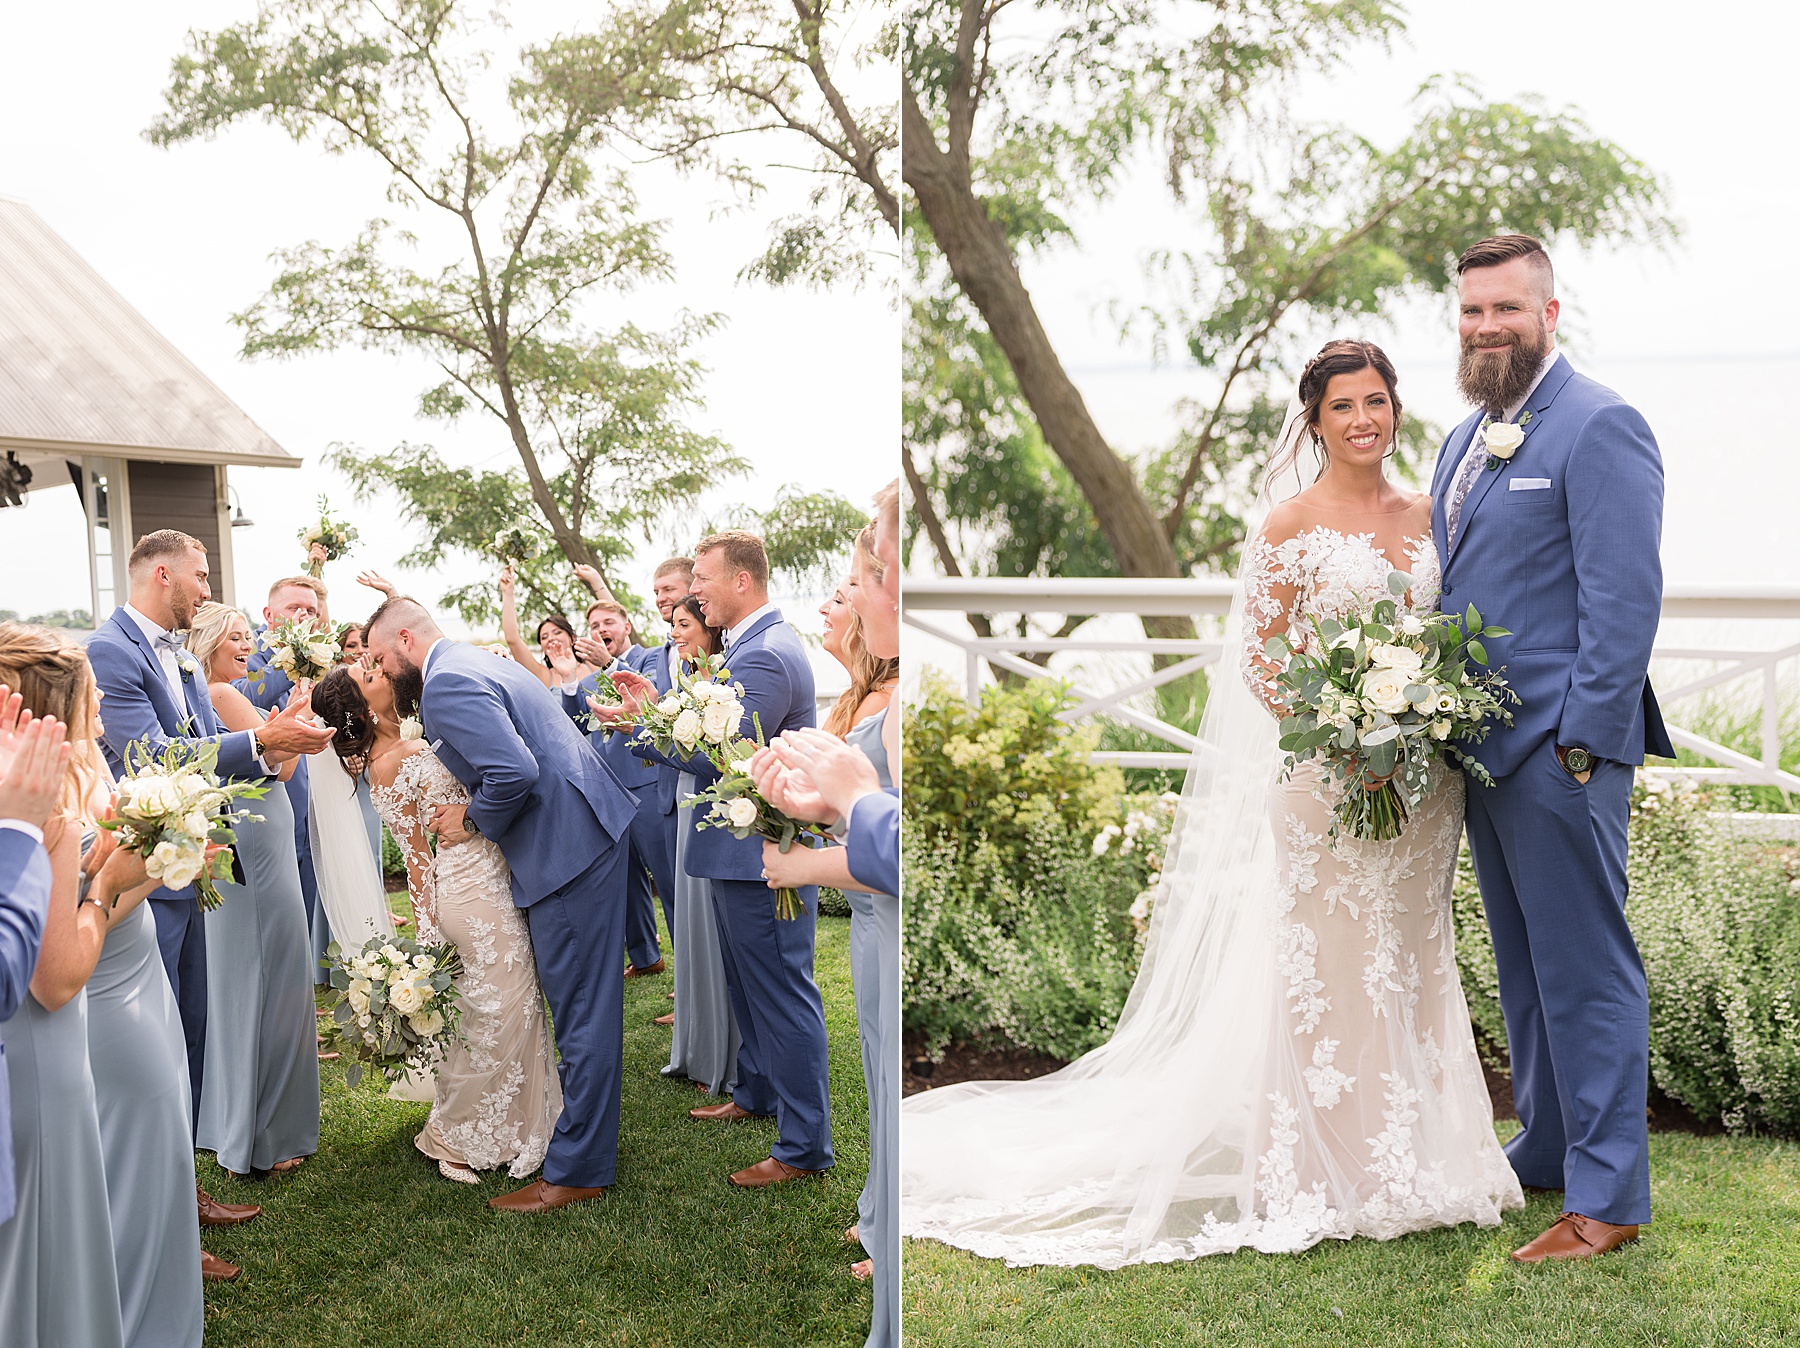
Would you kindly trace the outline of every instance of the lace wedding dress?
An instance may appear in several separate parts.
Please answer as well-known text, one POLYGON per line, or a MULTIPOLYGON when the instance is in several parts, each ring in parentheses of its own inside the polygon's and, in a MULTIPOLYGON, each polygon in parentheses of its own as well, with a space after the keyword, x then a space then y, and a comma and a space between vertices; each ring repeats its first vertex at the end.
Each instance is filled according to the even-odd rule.
MULTIPOLYGON (((1159 890, 1143 966, 1112 1041, 1060 1072, 1034 1082, 957 1085, 916 1096, 904 1106, 903 1229, 1016 1264, 1117 1266, 1187 1259, 1249 1247, 1268 1253, 1301 1251, 1326 1238, 1390 1237, 1467 1220, 1490 1226, 1524 1200, 1498 1141, 1454 958, 1450 902, 1465 799, 1462 774, 1444 764, 1396 841, 1327 840, 1333 802, 1312 764, 1282 782, 1267 696, 1273 668, 1262 647, 1268 633, 1287 630, 1304 646, 1313 620, 1366 609, 1386 594, 1391 565, 1372 537, 1316 528, 1282 541, 1260 536, 1245 549, 1243 592, 1225 647, 1237 651, 1244 681, 1216 679, 1190 786, 1159 890)), ((1428 536, 1407 543, 1416 606, 1436 608, 1440 582, 1435 548, 1428 536)))
POLYGON ((563 1103, 526 921, 512 902, 510 869, 496 844, 481 836, 431 852, 423 828, 433 809, 442 804, 467 804, 468 793, 427 747, 403 760, 393 786, 372 785, 371 799, 405 857, 419 921, 419 940, 453 942, 462 958, 460 1037, 437 1066, 435 1101, 416 1145, 426 1156, 483 1171, 505 1166, 514 1178, 524 1178, 540 1168, 563 1103))

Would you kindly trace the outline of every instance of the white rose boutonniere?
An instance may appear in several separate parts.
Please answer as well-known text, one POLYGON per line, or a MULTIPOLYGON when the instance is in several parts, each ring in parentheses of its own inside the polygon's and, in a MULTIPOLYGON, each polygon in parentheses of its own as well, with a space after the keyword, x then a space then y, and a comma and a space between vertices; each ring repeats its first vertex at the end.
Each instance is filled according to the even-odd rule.
POLYGON ((1529 423, 1532 414, 1528 411, 1521 415, 1517 422, 1490 422, 1483 427, 1481 433, 1484 448, 1488 456, 1485 466, 1488 471, 1496 471, 1516 454, 1524 438, 1524 427, 1529 423))
POLYGON ((399 730, 401 741, 415 741, 423 738, 422 722, 416 717, 408 716, 401 720, 399 730))

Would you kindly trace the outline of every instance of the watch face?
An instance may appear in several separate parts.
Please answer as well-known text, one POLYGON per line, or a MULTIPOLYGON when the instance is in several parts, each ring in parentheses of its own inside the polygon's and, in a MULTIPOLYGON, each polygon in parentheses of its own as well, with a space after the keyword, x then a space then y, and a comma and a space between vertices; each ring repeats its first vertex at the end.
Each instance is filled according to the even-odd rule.
POLYGON ((1591 770, 1592 762, 1591 754, 1582 749, 1576 748, 1568 751, 1566 757, 1566 765, 1571 772, 1579 773, 1591 770))

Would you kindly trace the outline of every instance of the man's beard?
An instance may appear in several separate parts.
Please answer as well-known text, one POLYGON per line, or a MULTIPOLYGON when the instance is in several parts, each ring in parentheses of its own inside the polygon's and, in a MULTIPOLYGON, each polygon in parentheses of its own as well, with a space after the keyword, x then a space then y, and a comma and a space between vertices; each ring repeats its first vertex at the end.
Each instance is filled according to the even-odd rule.
POLYGON ((199 598, 198 589, 187 589, 177 586, 171 591, 172 631, 181 632, 191 631, 193 618, 203 601, 199 598))
POLYGON ((1549 333, 1541 328, 1533 341, 1509 330, 1502 333, 1508 344, 1504 352, 1499 354, 1478 352, 1475 348, 1476 333, 1463 341, 1457 371, 1457 386, 1467 401, 1496 416, 1526 397, 1549 349, 1549 333))
POLYGON ((422 670, 409 662, 405 656, 396 654, 396 660, 401 666, 402 673, 388 676, 393 691, 396 711, 403 716, 416 716, 422 695, 422 670))

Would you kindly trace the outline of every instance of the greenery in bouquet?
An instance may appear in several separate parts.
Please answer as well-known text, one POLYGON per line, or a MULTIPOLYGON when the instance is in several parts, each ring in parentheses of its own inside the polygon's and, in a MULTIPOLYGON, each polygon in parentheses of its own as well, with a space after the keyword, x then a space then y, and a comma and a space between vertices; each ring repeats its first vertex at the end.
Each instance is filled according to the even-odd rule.
MULTIPOLYGON (((261 635, 261 644, 268 657, 266 668, 273 668, 285 674, 297 685, 318 680, 333 669, 341 652, 340 639, 334 631, 318 631, 310 618, 288 618, 273 624, 261 635)), ((260 686, 264 675, 260 672, 253 680, 260 686)))
POLYGON ((329 969, 328 1017, 323 1023, 326 1048, 345 1054, 347 1084, 356 1086, 367 1068, 377 1071, 392 1082, 411 1070, 422 1070, 441 1054, 455 1034, 460 1015, 456 980, 463 970, 454 944, 424 945, 400 935, 370 938, 358 953, 346 956, 337 941, 329 945, 324 962, 329 969))
POLYGON ((319 499, 320 519, 299 531, 298 537, 308 555, 306 565, 307 574, 315 578, 321 577, 324 562, 336 560, 348 554, 360 535, 356 527, 345 522, 330 519, 328 500, 322 495, 319 499), (323 548, 325 556, 322 560, 310 555, 315 545, 323 548))
POLYGON ((546 544, 542 536, 527 526, 514 524, 500 529, 496 533, 490 547, 494 555, 507 564, 514 565, 535 560, 543 555, 546 544))
POLYGON ((603 731, 609 736, 622 728, 606 725, 590 707, 594 702, 602 706, 618 706, 622 701, 622 697, 609 673, 603 670, 593 675, 594 687, 589 695, 590 709, 582 714, 579 720, 588 732, 603 731))
POLYGON ((155 754, 139 743, 129 746, 126 773, 117 783, 114 816, 100 821, 99 826, 115 833, 118 847, 143 856, 148 874, 172 891, 194 884, 201 910, 214 910, 223 902, 215 882, 232 878, 233 823, 260 817, 231 807, 235 800, 261 798, 268 788, 260 784, 221 782, 216 771, 218 748, 215 742, 199 745, 171 743, 155 754))
MULTIPOLYGON (((761 797, 748 773, 748 761, 764 743, 758 722, 755 739, 737 739, 722 753, 710 754, 720 771, 718 779, 683 803, 684 807, 699 809, 707 806, 707 814, 699 819, 697 828, 727 827, 738 840, 755 837, 774 842, 784 854, 801 839, 827 839, 829 832, 817 824, 792 818, 761 797)), ((784 888, 776 892, 776 918, 783 920, 796 920, 803 911, 796 889, 784 888)))
POLYGON ((743 716, 742 685, 731 680, 731 673, 722 654, 714 654, 690 669, 678 671, 675 685, 655 702, 645 704, 633 722, 635 737, 662 753, 687 757, 704 750, 723 771, 722 755, 735 740, 743 716))
POLYGON ((1263 648, 1270 659, 1287 662, 1274 681, 1286 713, 1280 723, 1280 747, 1286 754, 1284 774, 1316 758, 1341 791, 1329 835, 1335 840, 1343 830, 1360 839, 1395 839, 1427 790, 1432 764, 1446 757, 1489 786, 1493 779, 1467 749, 1485 738, 1494 724, 1513 722, 1508 703, 1519 702, 1499 672, 1488 670, 1483 638, 1508 634, 1505 628, 1486 626, 1472 604, 1464 614, 1419 613, 1402 608, 1399 601, 1411 590, 1411 577, 1395 571, 1389 577, 1390 597, 1376 602, 1368 615, 1311 621, 1315 641, 1302 646, 1292 635, 1271 636, 1263 648))

